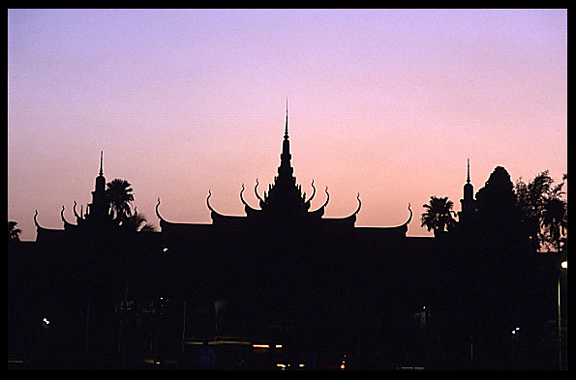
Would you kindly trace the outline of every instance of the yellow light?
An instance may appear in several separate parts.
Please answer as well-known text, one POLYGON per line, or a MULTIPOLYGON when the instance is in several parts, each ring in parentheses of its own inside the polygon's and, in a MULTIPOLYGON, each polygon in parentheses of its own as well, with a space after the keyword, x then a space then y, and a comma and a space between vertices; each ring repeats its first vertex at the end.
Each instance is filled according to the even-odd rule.
POLYGON ((305 364, 301 363, 299 365, 300 369, 301 368, 305 367, 305 364))
POLYGON ((567 260, 563 261, 560 265, 563 269, 567 269, 567 260))
POLYGON ((276 344, 278 345, 275 345, 276 350, 277 349, 281 349, 283 346, 280 344, 276 344))
POLYGON ((253 346, 252 344, 253 348, 269 348, 271 347, 267 344, 253 344, 253 346))

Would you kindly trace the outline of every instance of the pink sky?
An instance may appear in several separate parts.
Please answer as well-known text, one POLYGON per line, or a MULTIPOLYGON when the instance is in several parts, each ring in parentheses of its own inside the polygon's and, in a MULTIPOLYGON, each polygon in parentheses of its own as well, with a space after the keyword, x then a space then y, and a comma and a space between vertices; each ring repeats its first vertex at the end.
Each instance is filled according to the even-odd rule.
MULTIPOLYGON (((331 197, 326 217, 347 216, 355 210, 358 191, 363 202, 356 226, 390 226, 405 222, 409 201, 416 215, 409 227, 408 236, 431 236, 418 222, 430 195, 449 196, 459 212, 467 158, 471 159, 473 183, 477 192, 497 164, 505 166, 513 179, 529 180, 546 168, 558 182, 567 169, 567 10, 8 10, 8 219, 17 221, 24 240, 35 240, 34 209, 42 226, 61 229, 60 208, 65 205, 67 218, 73 222, 72 203, 88 205, 98 172, 100 150, 104 150, 104 173, 108 181, 123 177, 133 184, 136 207, 158 227, 154 207, 158 197, 162 197, 161 214, 170 221, 210 223, 205 201, 209 187, 212 192, 211 204, 222 214, 244 215, 239 193, 243 182, 250 190, 258 177, 263 191, 276 175, 282 143, 285 97, 289 98, 292 162, 297 180, 310 195, 312 178, 319 190, 328 185, 331 197)), ((325 201, 321 190, 311 206, 317 208, 325 201)), ((258 206, 253 192, 246 192, 246 201, 258 206)))

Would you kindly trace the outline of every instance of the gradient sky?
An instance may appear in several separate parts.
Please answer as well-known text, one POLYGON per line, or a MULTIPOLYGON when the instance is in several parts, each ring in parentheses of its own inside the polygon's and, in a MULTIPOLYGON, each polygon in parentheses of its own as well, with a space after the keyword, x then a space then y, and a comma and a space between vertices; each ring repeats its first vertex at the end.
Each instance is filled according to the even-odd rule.
MULTIPOLYGON (((557 182, 567 170, 567 10, 8 10, 8 219, 18 221, 22 240, 35 240, 34 209, 39 209, 38 221, 47 228, 62 228, 60 209, 65 204, 67 220, 73 221, 72 202, 88 205, 99 168, 99 152, 103 150, 105 179, 124 178, 133 184, 137 209, 158 227, 154 207, 159 196, 162 200, 161 213, 166 220, 182 222, 211 222, 205 199, 210 187, 212 207, 224 214, 245 215, 238 195, 243 182, 250 190, 258 177, 263 191, 276 175, 282 143, 286 96, 289 100, 292 161, 297 180, 310 195, 312 178, 321 191, 327 185, 331 194, 325 217, 347 216, 355 210, 358 191, 363 202, 356 226, 386 226, 402 224, 408 216, 407 205, 410 201, 416 217, 409 225, 408 236, 431 236, 418 222, 430 195, 449 196, 458 212, 466 175, 466 159, 470 157, 475 191, 482 187, 496 165, 505 165, 514 182, 520 177, 527 181, 546 168, 557 182)), ((311 208, 317 208, 325 201, 320 190, 311 208)), ((252 191, 246 193, 246 200, 256 207, 258 203, 252 191)))

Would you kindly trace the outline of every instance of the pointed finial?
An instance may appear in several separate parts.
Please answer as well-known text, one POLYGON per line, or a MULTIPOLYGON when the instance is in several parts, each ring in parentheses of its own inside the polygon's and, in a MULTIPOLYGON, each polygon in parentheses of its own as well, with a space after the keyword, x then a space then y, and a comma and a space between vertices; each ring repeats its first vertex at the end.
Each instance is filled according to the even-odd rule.
POLYGON ((467 162, 467 178, 466 182, 469 183, 470 183, 470 160, 468 157, 467 162))
POLYGON ((100 170, 99 175, 102 176, 103 176, 103 151, 101 151, 100 164, 100 170))
POLYGON ((288 97, 286 97, 286 114, 285 127, 285 131, 284 138, 287 139, 288 139, 288 97))

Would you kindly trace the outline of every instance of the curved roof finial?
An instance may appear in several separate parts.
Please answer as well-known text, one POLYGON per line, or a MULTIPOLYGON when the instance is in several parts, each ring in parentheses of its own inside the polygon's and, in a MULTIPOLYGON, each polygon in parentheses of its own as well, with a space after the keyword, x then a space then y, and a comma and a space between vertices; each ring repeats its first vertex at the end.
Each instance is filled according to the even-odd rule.
POLYGON ((412 208, 411 210, 411 205, 412 204, 408 203, 409 216, 408 220, 402 225, 406 225, 411 222, 413 215, 412 208))
POLYGON ((314 185, 314 179, 312 179, 311 186, 313 188, 313 192, 309 199, 306 201, 309 202, 315 197, 316 193, 316 187, 314 185))
POLYGON ((263 206, 265 203, 265 202, 260 196, 257 189, 258 189, 259 183, 258 179, 256 177, 256 184, 254 188, 254 191, 257 198, 259 199, 260 203, 260 207, 263 208, 263 206))
POLYGON ((38 212, 37 208, 35 211, 34 218, 34 222, 37 228, 42 228, 39 224, 37 220, 38 212))
POLYGON ((71 223, 69 223, 66 219, 64 215, 65 207, 63 204, 61 211, 61 219, 66 227, 66 225, 71 225, 71 223))
POLYGON ((211 212, 215 212, 215 211, 211 206, 209 200, 212 194, 211 195, 211 190, 209 189, 207 198, 206 199, 207 206, 208 208, 211 212))
POLYGON ((159 211, 159 206, 161 202, 160 197, 158 197, 158 199, 155 209, 157 217, 162 221, 164 221, 164 220, 160 214, 159 211))
POLYGON ((357 196, 358 206, 355 212, 354 211, 354 215, 358 214, 361 208, 361 204, 360 195, 358 192, 357 196))
POLYGON ((328 185, 327 187, 326 185, 325 191, 326 195, 326 199, 324 204, 321 207, 314 211, 311 211, 311 213, 316 213, 320 210, 325 208, 327 205, 329 201, 328 185))
POLYGON ((330 197, 328 191, 328 186, 325 187, 325 192, 327 197, 325 202, 323 206, 322 207, 322 208, 326 207, 329 201, 330 197))
POLYGON ((240 198, 243 204, 247 206, 247 204, 243 197, 243 192, 245 191, 245 187, 243 182, 242 184, 242 188, 240 192, 240 198))
POLYGON ((253 208, 244 200, 243 195, 244 190, 245 192, 245 188, 244 184, 242 184, 242 188, 240 192, 240 198, 242 202, 245 206, 245 209, 246 213, 251 212, 256 212, 260 210, 258 210, 253 208))
POLYGON ((73 211, 75 216, 77 220, 82 218, 78 215, 76 208, 77 206, 77 202, 75 201, 74 201, 73 211))

